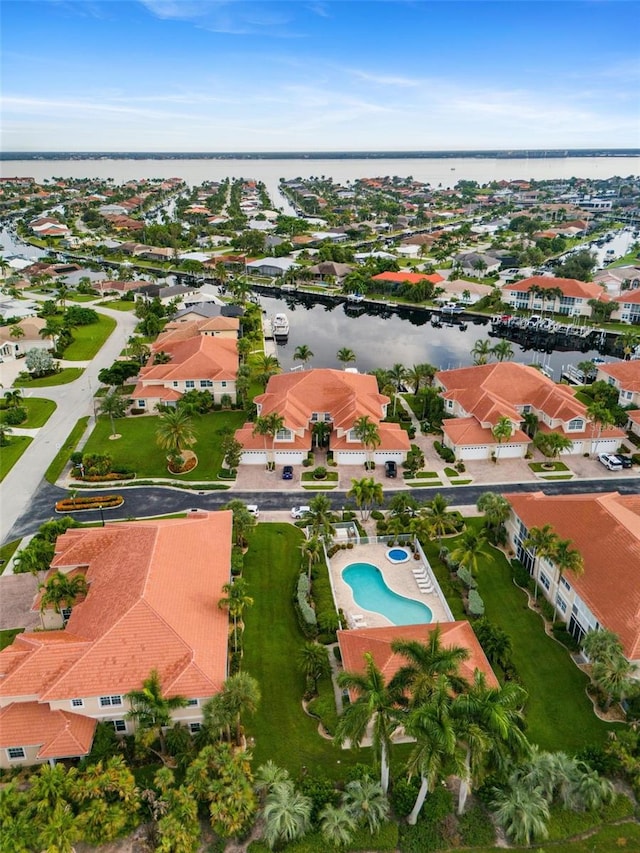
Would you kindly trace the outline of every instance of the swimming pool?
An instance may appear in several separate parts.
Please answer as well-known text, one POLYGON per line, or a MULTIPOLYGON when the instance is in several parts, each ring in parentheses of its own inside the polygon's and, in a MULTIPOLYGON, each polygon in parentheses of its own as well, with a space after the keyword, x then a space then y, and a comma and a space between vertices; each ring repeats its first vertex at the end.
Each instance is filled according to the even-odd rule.
POLYGON ((411 555, 409 550, 404 547, 395 546, 389 549, 386 554, 387 558, 390 562, 395 564, 407 562, 410 558, 411 555))
POLYGON ((374 565, 367 563, 356 563, 346 566, 342 572, 342 578, 352 590, 355 602, 362 608, 380 614, 390 620, 394 625, 402 625, 430 623, 433 617, 432 611, 423 603, 400 595, 391 590, 386 584, 381 571, 374 565))

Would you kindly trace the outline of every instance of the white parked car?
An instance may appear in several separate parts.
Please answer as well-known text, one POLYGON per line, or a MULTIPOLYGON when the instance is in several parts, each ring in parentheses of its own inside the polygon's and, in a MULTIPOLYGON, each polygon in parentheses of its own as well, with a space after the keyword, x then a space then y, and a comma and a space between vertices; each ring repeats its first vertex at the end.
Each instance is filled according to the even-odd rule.
POLYGON ((248 504, 246 508, 249 513, 256 518, 260 517, 259 516, 259 509, 258 505, 254 504, 248 504))
POLYGON ((306 505, 302 505, 293 507, 291 511, 291 517, 297 520, 302 518, 310 512, 310 506, 306 505))
POLYGON ((599 462, 603 465, 609 470, 616 471, 622 470, 623 466, 621 461, 615 456, 611 454, 599 454, 598 457, 599 462))

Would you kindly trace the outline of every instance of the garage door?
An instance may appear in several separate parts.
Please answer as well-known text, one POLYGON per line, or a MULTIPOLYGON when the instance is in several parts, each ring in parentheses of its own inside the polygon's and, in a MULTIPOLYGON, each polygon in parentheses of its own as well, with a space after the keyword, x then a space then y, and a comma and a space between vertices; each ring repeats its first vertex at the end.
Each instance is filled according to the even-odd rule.
POLYGON ((460 459, 465 460, 480 460, 489 458, 489 448, 487 444, 482 446, 470 446, 457 448, 456 456, 460 459))
POLYGON ((403 462, 405 458, 405 454, 401 451, 391 451, 387 452, 378 452, 374 453, 374 461, 379 464, 383 464, 385 461, 390 460, 397 461, 395 462, 399 463, 403 462))
POLYGON ((276 464, 287 464, 298 465, 302 464, 303 459, 306 455, 306 453, 299 451, 276 451, 275 456, 275 460, 276 464))
POLYGON ((338 451, 336 460, 338 464, 351 465, 364 464, 367 460, 367 453, 362 451, 338 451))
POLYGON ((243 451, 241 459, 241 464, 248 465, 258 464, 266 466, 267 458, 265 451, 243 451))

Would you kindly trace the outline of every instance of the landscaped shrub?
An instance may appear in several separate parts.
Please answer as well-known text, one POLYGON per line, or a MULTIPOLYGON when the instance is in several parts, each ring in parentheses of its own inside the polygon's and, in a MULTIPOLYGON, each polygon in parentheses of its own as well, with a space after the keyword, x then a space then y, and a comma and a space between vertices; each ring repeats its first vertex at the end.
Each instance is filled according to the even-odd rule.
POLYGON ((474 616, 484 616, 484 602, 479 593, 474 589, 470 589, 468 598, 469 604, 469 613, 474 616))
POLYGON ((520 587, 524 589, 530 588, 532 580, 533 580, 527 571, 519 560, 515 559, 511 561, 511 565, 513 572, 513 577, 516 584, 520 587))
POLYGON ((479 846, 493 846, 495 843, 495 829, 491 819, 487 812, 481 806, 474 806, 467 809, 463 815, 458 816, 458 825, 464 846, 472 847, 479 846))
POLYGON ((315 612, 317 623, 321 630, 319 640, 324 643, 334 642, 336 638, 335 632, 338 625, 338 616, 336 611, 327 569, 325 565, 322 563, 317 566, 317 570, 312 587, 312 595, 315 607, 315 612))
POLYGON ((558 621, 553 623, 552 631, 554 638, 564 645, 568 649, 573 652, 578 650, 580 648, 580 644, 571 633, 567 630, 567 626, 564 622, 558 621))
POLYGON ((242 549, 237 546, 232 547, 231 562, 231 573, 234 577, 242 575, 244 564, 244 555, 242 549))
POLYGON ((432 793, 428 795, 415 826, 404 825, 400 827, 399 848, 403 853, 428 853, 446 848, 441 830, 442 823, 453 811, 453 802, 452 795, 447 789, 437 786, 432 793))
POLYGON ((85 510, 94 510, 100 508, 111 508, 123 505, 124 499, 121 495, 107 495, 97 496, 81 495, 75 498, 68 498, 58 501, 55 506, 56 512, 71 512, 85 510))
POLYGON ((28 414, 26 408, 18 406, 5 411, 3 420, 6 425, 12 426, 16 426, 26 421, 28 414))
POLYGON ((472 589, 477 589, 477 583, 473 577, 470 570, 464 567, 465 566, 460 566, 457 570, 457 576, 467 588, 472 589))
POLYGON ((541 612, 546 621, 551 622, 553 621, 555 615, 553 606, 547 599, 542 596, 538 596, 538 604, 541 612))
POLYGON ((434 443, 434 449, 437 453, 445 462, 449 463, 453 463, 455 460, 455 455, 453 451, 449 448, 445 446, 440 442, 436 440, 434 443))
POLYGON ((377 521, 376 527, 376 531, 377 535, 382 536, 387 535, 388 529, 388 522, 385 518, 377 521))
MULTIPOLYGON (((312 823, 317 824, 320 811, 328 802, 336 806, 339 802, 340 796, 334 785, 334 783, 324 776, 316 776, 311 772, 301 779, 300 784, 300 788, 303 794, 309 797, 312 801, 312 806, 311 817, 312 823)), ((316 708, 313 712, 315 715, 320 716, 316 708)), ((334 716, 335 714, 335 701, 334 704, 334 716)))
POLYGON ((385 517, 383 512, 379 510, 375 509, 371 511, 370 516, 373 520, 379 521, 384 520, 385 517))
POLYGON ((394 814, 398 817, 402 818, 410 814, 416 799, 420 785, 420 780, 418 776, 413 776, 411 780, 402 777, 394 781, 390 799, 391 804, 394 814))
POLYGON ((307 638, 315 638, 317 631, 317 625, 316 612, 311 606, 308 601, 309 591, 310 587, 307 575, 303 573, 299 575, 297 584, 296 601, 296 611, 298 614, 301 629, 307 638))

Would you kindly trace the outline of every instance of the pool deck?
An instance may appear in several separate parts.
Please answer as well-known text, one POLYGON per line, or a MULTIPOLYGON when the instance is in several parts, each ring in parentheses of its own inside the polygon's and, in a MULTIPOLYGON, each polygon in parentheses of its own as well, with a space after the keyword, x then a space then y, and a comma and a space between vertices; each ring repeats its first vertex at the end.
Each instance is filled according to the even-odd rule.
POLYGON ((435 578, 431 573, 434 589, 432 593, 423 593, 418 586, 412 570, 425 568, 423 561, 412 559, 404 563, 391 563, 387 557, 388 545, 377 543, 375 544, 357 544, 350 550, 340 550, 330 559, 330 569, 337 608, 343 610, 351 627, 384 627, 395 624, 381 614, 364 609, 355 603, 351 587, 342 580, 342 569, 353 563, 368 563, 376 566, 381 570, 387 586, 396 593, 427 605, 433 613, 432 622, 450 621, 442 601, 440 591, 435 578))

